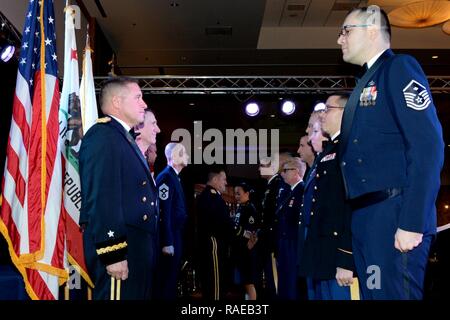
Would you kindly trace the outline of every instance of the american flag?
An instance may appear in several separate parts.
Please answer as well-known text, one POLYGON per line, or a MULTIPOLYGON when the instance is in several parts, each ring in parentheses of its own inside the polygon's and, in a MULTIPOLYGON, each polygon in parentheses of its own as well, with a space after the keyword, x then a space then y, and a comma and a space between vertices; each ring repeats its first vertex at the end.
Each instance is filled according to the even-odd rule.
POLYGON ((10 254, 13 262, 23 276, 27 292, 32 299, 58 299, 59 282, 68 276, 65 270, 65 240, 63 215, 61 215, 62 197, 62 180, 61 157, 59 138, 58 112, 60 95, 57 74, 56 36, 53 4, 52 0, 30 0, 25 19, 13 107, 13 113, 7 148, 7 156, 2 184, 3 194, 3 201, 0 218, 0 230, 8 242, 10 254))

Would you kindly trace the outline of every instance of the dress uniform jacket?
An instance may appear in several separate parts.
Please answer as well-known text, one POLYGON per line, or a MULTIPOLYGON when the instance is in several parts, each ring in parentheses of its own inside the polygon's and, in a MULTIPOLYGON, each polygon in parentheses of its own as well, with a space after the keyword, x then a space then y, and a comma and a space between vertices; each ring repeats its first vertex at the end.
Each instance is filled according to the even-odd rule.
POLYGON ((398 219, 398 227, 404 230, 422 233, 435 233, 436 225, 436 215, 435 202, 440 185, 440 173, 443 163, 444 147, 441 128, 426 77, 417 61, 409 55, 396 55, 390 50, 386 50, 380 57, 372 68, 383 61, 383 63, 364 85, 362 92, 352 92, 358 99, 354 100, 356 104, 351 105, 352 96, 345 109, 341 133, 341 143, 342 153, 341 166, 348 198, 353 199, 365 194, 391 188, 401 188, 404 200, 398 219))
POLYGON ((203 297, 210 300, 218 300, 222 298, 226 291, 226 286, 230 279, 230 263, 228 253, 229 247, 233 238, 243 236, 244 231, 240 226, 235 226, 233 221, 230 216, 229 210, 227 205, 219 192, 212 187, 207 185, 197 199, 198 219, 198 235, 200 254, 200 267, 202 283, 202 289, 203 297))
POLYGON ((436 231, 436 212, 435 203, 440 184, 440 173, 443 163, 443 148, 442 129, 438 119, 427 80, 418 62, 409 55, 394 55, 391 50, 386 50, 366 73, 360 81, 350 97, 345 108, 341 130, 341 167, 347 194, 352 206, 352 221, 353 253, 362 293, 363 299, 421 299, 423 292, 424 273, 431 240, 436 231), (422 242, 414 249, 406 253, 401 252, 394 247, 395 232, 399 229, 423 234, 422 242), (373 289, 368 277, 375 265, 381 271, 377 273, 379 286, 373 289))
MULTIPOLYGON (((302 256, 300 260, 299 267, 300 275, 320 280, 327 280, 334 279, 336 274, 336 267, 340 267, 348 270, 354 270, 354 265, 352 253, 351 226, 351 209, 345 198, 345 192, 338 157, 339 135, 331 142, 324 142, 324 150, 319 156, 315 172, 315 185, 312 190, 312 196, 311 211, 315 213, 310 216, 309 226, 306 238, 301 251, 302 256)), ((303 214, 300 219, 302 221, 303 214)))
POLYGON ((274 255, 276 244, 274 225, 275 223, 275 214, 277 207, 277 201, 283 190, 289 190, 290 186, 284 182, 280 174, 275 174, 268 182, 262 203, 262 226, 260 231, 258 234, 258 241, 260 261, 260 267, 263 272, 263 286, 265 290, 264 295, 265 293, 270 300, 276 297, 276 282, 278 277, 274 255))
POLYGON ((174 246, 174 256, 161 255, 160 265, 158 277, 161 281, 161 287, 159 293, 163 299, 172 299, 176 298, 176 286, 181 262, 183 246, 183 231, 187 216, 186 202, 183 189, 179 177, 172 166, 168 166, 156 177, 156 183, 158 188, 160 203, 160 247, 174 246))
POLYGON ((276 243, 274 226, 276 217, 275 213, 277 209, 277 203, 280 197, 285 194, 285 192, 290 190, 290 186, 286 184, 280 174, 276 174, 269 180, 264 197, 262 205, 263 207, 262 225, 261 240, 264 241, 264 246, 271 252, 275 252, 276 243))
POLYGON ((293 190, 288 190, 284 196, 280 197, 276 213, 275 224, 276 248, 275 255, 277 259, 278 271, 278 295, 280 299, 293 300, 297 299, 297 261, 298 239, 298 230, 299 216, 303 195, 304 183, 302 181, 297 184, 293 190))
MULTIPOLYGON (((257 280, 258 267, 257 269, 259 244, 258 241, 251 250, 248 249, 247 244, 249 240, 246 238, 241 237, 236 239, 234 248, 235 252, 234 258, 242 279, 242 284, 255 284, 257 280)), ((261 225, 262 216, 261 214, 250 201, 238 206, 235 216, 235 225, 242 228, 243 230, 247 230, 253 232, 258 232, 261 225)))
POLYGON ((158 210, 158 202, 156 188, 145 160, 131 136, 118 121, 110 118, 103 118, 103 123, 97 123, 87 132, 83 139, 79 157, 82 200, 82 206, 80 214, 80 224, 85 226, 84 235, 84 248, 86 261, 88 269, 95 282, 94 299, 110 299, 110 282, 111 278, 106 272, 106 266, 127 259, 129 271, 129 278, 122 283, 121 299, 147 299, 151 297, 152 279, 155 261, 155 249, 157 238, 158 210))

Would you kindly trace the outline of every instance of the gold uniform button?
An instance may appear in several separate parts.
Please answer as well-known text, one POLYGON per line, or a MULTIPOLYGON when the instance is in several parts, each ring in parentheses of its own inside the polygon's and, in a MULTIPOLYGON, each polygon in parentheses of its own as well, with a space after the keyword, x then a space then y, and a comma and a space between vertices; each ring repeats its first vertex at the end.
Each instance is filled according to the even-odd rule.
POLYGON ((147 181, 143 181, 142 184, 142 186, 145 186, 147 183, 147 181))
POLYGON ((333 235, 336 236, 339 234, 337 232, 333 232, 333 235))
POLYGON ((311 211, 310 215, 313 216, 314 214, 315 213, 311 211))
POLYGON ((318 190, 317 186, 314 186, 314 190, 318 190))
POLYGON ((317 178, 321 177, 320 176, 317 172, 316 177, 317 178))
POLYGON ((154 202, 151 202, 151 206, 154 206, 154 202))
POLYGON ((312 201, 314 204, 316 202, 315 198, 313 198, 312 201))
POLYGON ((148 199, 144 196, 143 198, 142 196, 142 202, 146 202, 147 200, 148 199))
POLYGON ((143 216, 143 221, 145 221, 149 218, 148 217, 145 213, 143 216))
POLYGON ((325 176, 327 173, 327 171, 325 169, 323 173, 325 176))

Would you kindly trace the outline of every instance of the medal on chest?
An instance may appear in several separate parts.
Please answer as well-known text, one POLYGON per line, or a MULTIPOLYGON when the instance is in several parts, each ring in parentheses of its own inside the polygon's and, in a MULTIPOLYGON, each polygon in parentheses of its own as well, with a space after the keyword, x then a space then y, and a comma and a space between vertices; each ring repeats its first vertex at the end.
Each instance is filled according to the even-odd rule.
POLYGON ((375 106, 376 102, 377 94, 377 88, 374 82, 375 81, 370 81, 366 87, 363 90, 360 95, 360 106, 365 107, 371 106, 375 106))

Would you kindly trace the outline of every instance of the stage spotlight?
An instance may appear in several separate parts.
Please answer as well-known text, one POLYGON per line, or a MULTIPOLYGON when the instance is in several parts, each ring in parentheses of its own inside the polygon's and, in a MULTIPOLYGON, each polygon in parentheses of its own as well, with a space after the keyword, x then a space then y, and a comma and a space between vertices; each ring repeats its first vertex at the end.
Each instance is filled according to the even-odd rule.
POLYGON ((315 105, 313 110, 316 112, 322 111, 326 109, 326 107, 325 103, 321 102, 320 102, 315 105))
POLYGON ((9 42, 5 41, 4 43, 0 44, 0 57, 3 62, 7 62, 11 59, 15 52, 15 47, 11 44, 9 42))
POLYGON ((247 115, 252 117, 258 115, 260 110, 260 109, 257 103, 251 102, 253 103, 248 103, 245 108, 245 111, 247 115))
POLYGON ((294 113, 295 109, 295 103, 291 101, 287 100, 288 101, 283 102, 282 107, 282 112, 286 115, 290 115, 294 113))

